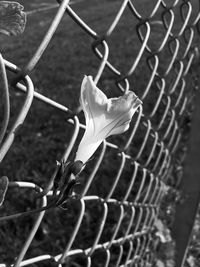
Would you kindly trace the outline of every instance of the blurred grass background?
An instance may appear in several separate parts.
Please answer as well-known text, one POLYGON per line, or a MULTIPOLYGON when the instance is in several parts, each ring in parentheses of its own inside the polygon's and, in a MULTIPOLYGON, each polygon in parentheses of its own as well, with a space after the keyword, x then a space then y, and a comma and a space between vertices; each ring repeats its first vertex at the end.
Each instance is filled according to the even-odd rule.
MULTIPOLYGON (((73 128, 67 122, 66 113, 35 100, 23 126, 19 131, 14 143, 0 166, 0 174, 8 176, 10 181, 32 181, 42 187, 46 184, 55 168, 55 162, 60 159, 70 140, 73 128)), ((84 74, 95 76, 100 62, 91 51, 91 38, 76 25, 69 16, 65 15, 46 51, 33 72, 30 74, 35 86, 35 90, 71 109, 76 108, 79 104, 79 95, 81 82, 84 74)), ((18 0, 28 12, 26 29, 22 36, 11 38, 0 36, 0 46, 3 57, 20 67, 25 66, 39 45, 55 14, 56 8, 46 11, 30 13, 29 11, 34 10, 42 6, 43 2, 36 0, 32 1, 18 0)), ((45 254, 55 255, 61 253, 69 237, 77 218, 75 214, 80 210, 76 202, 66 212, 56 209, 47 214, 25 258, 45 254)), ((124 13, 111 37, 108 41, 110 50, 109 59, 123 74, 129 70, 138 54, 141 44, 136 32, 136 26, 138 22, 127 9, 124 13)), ((73 8, 82 19, 95 31, 100 35, 105 33, 112 22, 120 6, 121 1, 95 0, 90 0, 74 3, 73 8)), ((25 219, 3 223, 0 238, 3 242, 0 248, 0 261, 10 263, 18 254, 33 221, 33 217, 26 217, 25 219)), ((115 167, 120 161, 111 148, 109 149, 101 166, 101 172, 98 172, 96 178, 97 183, 90 188, 90 193, 97 193, 101 196, 105 196, 111 186, 115 173, 115 167)), ((102 216, 102 209, 96 204, 87 206, 82 229, 75 240, 74 247, 78 244, 80 248, 86 248, 90 246, 99 222, 97 218, 102 216), (95 210, 97 217, 91 217, 95 210)), ((35 196, 27 190, 23 193, 13 189, 8 191, 7 197, 4 205, 1 209, 1 213, 13 213, 33 208, 35 204, 35 196), (18 195, 18 202, 14 201, 18 195)), ((130 78, 131 89, 141 98, 151 74, 146 62, 147 52, 144 53, 135 71, 130 78)), ((106 69, 97 85, 110 97, 119 96, 121 93, 115 84, 115 75, 106 69)), ((23 94, 10 88, 11 108, 11 125, 19 110, 23 100, 23 94)), ((152 29, 151 36, 148 45, 153 49, 157 48, 166 32, 162 25, 152 29)), ((157 1, 146 1, 134 1, 135 6, 142 16, 148 16, 157 1)), ((160 64, 158 70, 160 76, 164 72, 171 58, 168 50, 166 47, 159 55, 160 64)), ((147 116, 151 112, 158 94, 158 90, 154 84, 155 88, 145 101, 144 111, 147 116)), ((118 211, 110 209, 108 225, 105 229, 110 229, 115 226, 118 216, 118 211)), ((178 32, 182 23, 178 7, 173 28, 173 33, 178 32)), ((131 151, 135 156, 143 137, 138 135, 135 140, 131 151)), ((119 199, 124 195, 123 184, 119 184, 115 193, 119 199)), ((171 78, 166 81, 166 87, 169 91, 175 79, 172 73, 171 78)), ((197 15, 197 1, 192 1, 193 7, 191 18, 197 15)), ((112 141, 119 143, 124 141, 127 135, 112 138, 112 141)), ((127 162, 126 173, 123 174, 126 180, 129 175, 131 162, 127 162)), ((91 162, 85 172, 85 177, 95 163, 91 162)), ((101 242, 110 234, 109 230, 103 233, 101 242)), ((156 14, 155 20, 161 18, 161 7, 156 14)), ((199 66, 195 73, 189 73, 191 81, 196 74, 199 66)), ((45 3, 55 4, 55 0, 46 0, 45 3)), ((72 260, 69 266, 77 266, 72 260)), ((9 74, 9 80, 13 79, 13 74, 9 74)), ((155 120, 155 124, 159 121, 159 117, 155 120)), ((124 218, 125 225, 128 218, 124 218)), ((180 42, 185 42, 183 37, 180 42)), ((143 161, 145 156, 138 161, 143 161)), ((181 57, 181 49, 178 56, 181 57)))

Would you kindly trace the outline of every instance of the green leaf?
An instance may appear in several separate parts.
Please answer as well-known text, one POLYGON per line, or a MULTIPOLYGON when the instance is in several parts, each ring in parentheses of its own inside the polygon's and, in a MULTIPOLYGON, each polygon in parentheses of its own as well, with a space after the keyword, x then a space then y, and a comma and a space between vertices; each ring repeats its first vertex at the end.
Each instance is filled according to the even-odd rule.
POLYGON ((4 200, 5 196, 8 186, 9 181, 7 177, 5 176, 4 176, 0 178, 0 206, 2 205, 4 200))
POLYGON ((4 33, 3 34, 16 36, 20 34, 24 31, 26 23, 26 16, 25 12, 22 11, 24 7, 18 3, 17 2, 1 1, 0 4, 0 33, 4 33))

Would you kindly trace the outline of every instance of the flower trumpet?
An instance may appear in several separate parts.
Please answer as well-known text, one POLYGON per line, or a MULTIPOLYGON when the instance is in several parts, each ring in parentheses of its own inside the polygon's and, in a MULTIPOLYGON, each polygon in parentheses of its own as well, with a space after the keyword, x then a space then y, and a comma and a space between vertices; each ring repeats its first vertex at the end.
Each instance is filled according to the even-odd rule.
POLYGON ((82 82, 81 89, 80 99, 80 103, 84 113, 85 117, 86 125, 86 129, 78 148, 75 159, 75 161, 81 161, 84 165, 88 160, 94 153, 99 146, 103 141, 103 140, 112 135, 120 134, 128 130, 133 115, 137 109, 142 103, 140 99, 131 91, 117 98, 108 98, 95 84, 91 76, 85 76, 82 82))

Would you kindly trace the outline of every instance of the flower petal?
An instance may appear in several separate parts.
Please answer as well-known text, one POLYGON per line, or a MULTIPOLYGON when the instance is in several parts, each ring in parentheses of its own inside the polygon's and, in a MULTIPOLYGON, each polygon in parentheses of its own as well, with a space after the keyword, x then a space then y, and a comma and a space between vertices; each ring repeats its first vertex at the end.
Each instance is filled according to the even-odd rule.
POLYGON ((129 93, 118 98, 113 98, 109 99, 111 103, 109 107, 108 111, 106 115, 106 119, 104 122, 105 125, 101 129, 99 133, 101 135, 105 137, 103 138, 106 138, 111 135, 115 134, 119 134, 124 132, 129 129, 129 124, 131 120, 133 115, 136 111, 138 107, 142 104, 141 100, 132 92, 127 92, 129 93))
POLYGON ((95 152, 99 146, 102 142, 104 140, 100 140, 91 142, 92 141, 88 138, 84 138, 84 136, 80 144, 79 145, 78 149, 76 153, 75 161, 76 161, 80 160, 84 165, 88 160, 95 152))
POLYGON ((83 109, 85 115, 86 121, 86 126, 89 118, 95 118, 102 114, 103 114, 106 108, 106 104, 108 100, 106 96, 100 89, 96 87, 95 83, 93 81, 91 76, 85 76, 82 83, 81 88, 80 103, 83 109))
POLYGON ((133 93, 135 92, 130 91, 126 94, 124 94, 124 95, 117 98, 113 98, 109 99, 110 102, 108 106, 108 110, 107 111, 110 118, 113 117, 115 117, 118 112, 118 114, 121 113, 128 112, 130 109, 135 108, 137 109, 140 104, 142 104, 141 100, 133 93))

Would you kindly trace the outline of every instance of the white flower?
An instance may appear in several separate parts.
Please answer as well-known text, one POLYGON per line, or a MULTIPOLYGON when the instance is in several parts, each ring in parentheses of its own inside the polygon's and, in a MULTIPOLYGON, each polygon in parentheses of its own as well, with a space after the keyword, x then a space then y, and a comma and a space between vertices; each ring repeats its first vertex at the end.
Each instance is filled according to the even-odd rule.
POLYGON ((104 93, 99 89, 96 86, 93 81, 91 76, 85 76, 82 82, 81 89, 80 99, 80 103, 84 112, 86 123, 86 129, 82 139, 80 143, 76 154, 75 161, 81 160, 84 164, 93 154, 105 138, 111 135, 120 134, 128 130, 131 120, 133 115, 137 109, 142 103, 139 99, 134 93, 130 91, 122 96, 116 98, 112 98, 108 99, 104 93))

